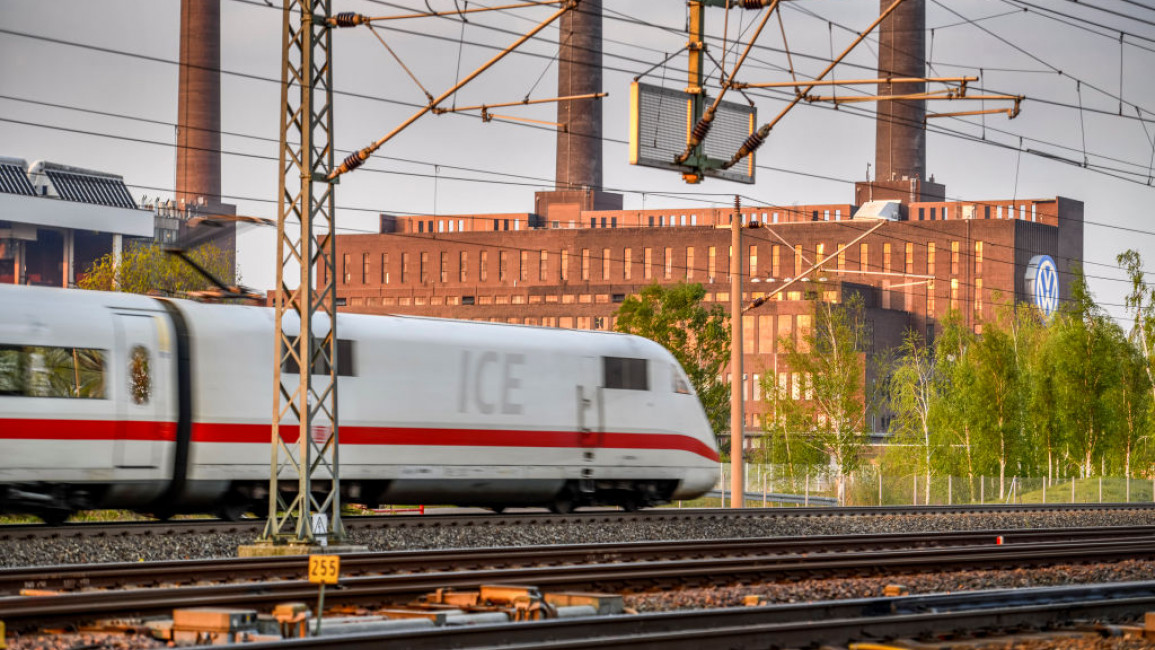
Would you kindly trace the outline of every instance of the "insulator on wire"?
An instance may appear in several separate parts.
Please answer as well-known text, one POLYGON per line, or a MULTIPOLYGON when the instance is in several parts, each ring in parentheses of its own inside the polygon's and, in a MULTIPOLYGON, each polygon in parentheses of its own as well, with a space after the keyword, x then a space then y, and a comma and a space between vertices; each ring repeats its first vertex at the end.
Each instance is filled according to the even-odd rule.
POLYGON ((332 23, 338 27, 353 27, 368 22, 368 18, 355 12, 341 12, 333 16, 332 23))
POLYGON ((334 175, 342 174, 356 169, 360 167, 368 157, 368 154, 361 151, 356 151, 345 158, 337 170, 334 175))
POLYGON ((764 143, 765 139, 757 132, 755 132, 746 139, 737 153, 737 157, 740 158, 747 156, 753 153, 764 143))
POLYGON ((761 9, 769 4, 768 0, 742 0, 742 5, 744 9, 751 10, 761 9))
POLYGON ((692 131, 692 135, 695 141, 701 142, 705 139, 713 124, 712 120, 701 119, 697 122, 692 131))

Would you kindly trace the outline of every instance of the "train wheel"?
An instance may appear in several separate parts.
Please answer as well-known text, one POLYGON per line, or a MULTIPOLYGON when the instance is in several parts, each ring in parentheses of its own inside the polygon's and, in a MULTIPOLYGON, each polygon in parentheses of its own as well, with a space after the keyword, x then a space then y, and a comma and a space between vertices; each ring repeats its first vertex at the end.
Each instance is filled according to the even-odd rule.
POLYGON ((620 506, 625 512, 637 512, 641 507, 641 499, 636 495, 631 495, 626 497, 621 501, 620 506))
POLYGON ((253 506, 252 502, 246 497, 241 494, 235 492, 226 495, 223 502, 215 509, 215 514, 220 518, 226 521, 237 521, 243 518, 250 510, 253 506))
POLYGON ((72 514, 72 510, 53 508, 51 509, 46 509, 36 513, 38 517, 42 519, 48 526, 58 526, 63 524, 72 514))
POLYGON ((549 510, 555 514, 571 514, 575 508, 575 500, 572 490, 567 486, 554 500, 549 506, 549 510))
POLYGON ((504 512, 507 507, 499 505, 497 506, 490 506, 486 509, 488 509, 496 514, 500 514, 504 512))

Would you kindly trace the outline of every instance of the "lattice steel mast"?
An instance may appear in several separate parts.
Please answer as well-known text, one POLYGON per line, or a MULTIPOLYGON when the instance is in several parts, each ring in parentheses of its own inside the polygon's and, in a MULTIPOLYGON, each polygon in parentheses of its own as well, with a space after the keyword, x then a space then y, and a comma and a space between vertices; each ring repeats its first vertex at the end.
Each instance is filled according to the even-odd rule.
POLYGON ((280 152, 278 239, 279 261, 276 296, 276 356, 274 369, 272 443, 268 523, 259 543, 315 545, 320 538, 339 543, 345 539, 340 513, 338 394, 338 367, 335 286, 334 191, 336 180, 327 179, 334 166, 333 135, 330 0, 284 0, 280 152), (289 503, 281 497, 279 482, 297 481, 296 497, 289 503), (316 512, 327 520, 327 533, 314 531, 310 517, 316 512), (297 287, 290 287, 290 280, 300 269, 297 287), (315 268, 319 286, 313 286, 315 268))

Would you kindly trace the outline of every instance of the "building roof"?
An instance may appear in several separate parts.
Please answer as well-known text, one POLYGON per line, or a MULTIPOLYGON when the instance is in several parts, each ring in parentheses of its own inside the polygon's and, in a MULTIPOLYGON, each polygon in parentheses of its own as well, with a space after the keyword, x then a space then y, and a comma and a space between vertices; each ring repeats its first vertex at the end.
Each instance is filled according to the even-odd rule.
POLYGON ((29 171, 34 187, 41 190, 39 194, 43 196, 54 196, 64 200, 115 207, 134 209, 138 208, 121 176, 102 172, 78 168, 45 161, 40 161, 33 164, 29 171))
POLYGON ((20 159, 0 157, 0 192, 33 196, 35 191, 27 176, 25 161, 20 159))

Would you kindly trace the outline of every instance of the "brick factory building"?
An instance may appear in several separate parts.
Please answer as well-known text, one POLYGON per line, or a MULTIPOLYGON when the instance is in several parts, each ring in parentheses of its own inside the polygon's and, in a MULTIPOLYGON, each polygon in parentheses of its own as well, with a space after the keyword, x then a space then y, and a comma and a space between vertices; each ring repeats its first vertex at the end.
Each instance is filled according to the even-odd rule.
MULTIPOLYGON (((932 338, 949 309, 955 309, 975 332, 1009 299, 1028 301, 1025 275, 1034 257, 1049 254, 1058 265, 1060 300, 1068 297, 1071 265, 1082 258, 1082 202, 1061 198, 1044 200, 972 202, 913 202, 889 205, 898 211, 883 226, 852 246, 846 246, 880 220, 861 216, 858 206, 847 204, 742 208, 742 223, 757 221, 763 227, 743 230, 744 304, 766 295, 825 259, 820 269, 743 315, 747 432, 760 430, 762 409, 759 380, 769 373, 794 394, 797 378, 779 366, 775 341, 783 335, 796 338, 810 326, 813 298, 842 301, 853 291, 864 298, 873 353, 897 346, 908 329, 932 338)), ((613 330, 615 310, 625 297, 652 283, 699 282, 707 288, 706 300, 729 310, 730 210, 726 209, 551 211, 547 218, 528 213, 394 217, 382 216, 380 234, 337 236, 337 298, 342 310, 361 313, 418 315, 569 328, 613 330)), ((870 422, 873 431, 885 431, 885 419, 870 422)))

